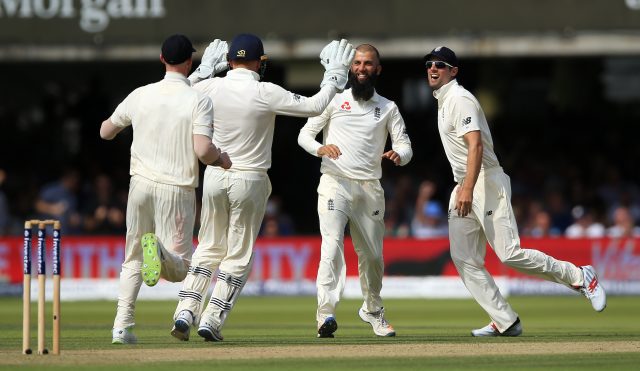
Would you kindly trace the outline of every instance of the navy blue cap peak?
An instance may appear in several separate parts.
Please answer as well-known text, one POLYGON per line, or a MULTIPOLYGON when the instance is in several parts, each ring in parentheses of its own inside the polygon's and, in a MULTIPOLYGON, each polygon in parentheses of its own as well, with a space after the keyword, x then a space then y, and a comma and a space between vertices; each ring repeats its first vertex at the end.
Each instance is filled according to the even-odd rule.
POLYGON ((228 60, 261 60, 264 55, 265 55, 262 41, 256 36, 252 34, 239 34, 232 40, 229 48, 228 55, 228 60))
POLYGON ((450 49, 444 46, 435 47, 431 52, 424 56, 424 60, 427 61, 434 57, 436 57, 445 62, 455 67, 459 66, 458 65, 458 60, 456 54, 450 49))
POLYGON ((185 36, 181 34, 175 34, 170 36, 163 42, 161 50, 162 56, 167 63, 171 65, 176 65, 184 62, 192 56, 192 53, 196 51, 193 47, 191 41, 185 36))

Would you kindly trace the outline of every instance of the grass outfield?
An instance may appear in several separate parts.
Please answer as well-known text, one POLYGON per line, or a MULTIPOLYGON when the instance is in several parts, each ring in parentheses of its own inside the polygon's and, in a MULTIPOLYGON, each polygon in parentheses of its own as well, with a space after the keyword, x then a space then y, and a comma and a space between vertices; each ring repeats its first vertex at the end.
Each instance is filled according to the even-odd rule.
MULTIPOLYGON (((472 300, 386 300, 387 316, 399 335, 394 338, 379 338, 374 336, 368 324, 361 322, 357 314, 361 301, 346 300, 341 303, 337 315, 339 328, 334 339, 316 339, 315 334, 315 297, 242 297, 223 330, 225 341, 220 343, 204 343, 193 330, 191 342, 179 342, 169 335, 176 302, 142 302, 138 304, 136 333, 141 343, 133 346, 110 345, 111 335, 110 330, 115 312, 115 302, 63 302, 61 312, 61 356, 21 355, 22 333, 21 298, 0 298, 0 369, 46 370, 177 370, 209 370, 215 367, 226 370, 236 370, 258 368, 262 370, 417 369, 559 369, 600 370, 638 369, 640 362, 640 297, 610 297, 607 309, 601 313, 594 312, 587 301, 580 297, 512 297, 509 302, 520 313, 525 333, 519 338, 474 338, 469 335, 470 328, 485 325, 489 320, 472 300)), ((33 304, 31 348, 36 348, 36 304, 33 304)), ((47 303, 47 322, 48 348, 51 334, 50 303, 47 303)))

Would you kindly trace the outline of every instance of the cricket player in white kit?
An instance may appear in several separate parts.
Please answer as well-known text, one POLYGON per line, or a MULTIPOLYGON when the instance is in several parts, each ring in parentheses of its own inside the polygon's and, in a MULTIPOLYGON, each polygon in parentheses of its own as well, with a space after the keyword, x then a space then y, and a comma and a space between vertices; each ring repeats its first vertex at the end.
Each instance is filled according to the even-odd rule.
POLYGON ((298 135, 298 144, 312 155, 322 158, 320 182, 318 188, 318 211, 322 238, 321 255, 317 278, 317 311, 318 337, 332 337, 337 328, 335 313, 346 281, 346 268, 344 256, 344 241, 345 226, 349 223, 353 244, 358 257, 359 276, 364 302, 359 311, 362 320, 371 324, 375 334, 379 336, 395 336, 395 329, 385 320, 382 300, 380 296, 384 265, 382 252, 383 248, 385 203, 384 193, 379 180, 382 174, 381 162, 384 158, 393 161, 395 165, 406 165, 412 157, 411 145, 403 119, 395 103, 377 94, 375 90, 375 83, 382 70, 378 51, 372 45, 364 44, 356 48, 356 54, 351 66, 349 77, 351 88, 337 94, 321 115, 309 119, 298 135), (384 153, 387 136, 391 135, 392 149, 384 153), (314 140, 320 131, 324 132, 322 144, 314 140))
POLYGON ((149 286, 155 285, 160 277, 173 282, 180 282, 185 278, 193 250, 193 231, 195 219, 195 189, 198 185, 198 157, 205 164, 215 163, 228 168, 231 164, 227 155, 220 152, 211 141, 213 133, 213 112, 211 99, 191 87, 187 76, 191 69, 193 48, 189 39, 182 35, 172 35, 164 41, 160 58, 166 67, 166 75, 162 81, 137 88, 120 103, 111 117, 102 123, 100 134, 103 139, 111 140, 124 128, 132 125, 134 133, 131 147, 130 180, 126 220, 127 227, 125 255, 120 278, 117 313, 114 322, 112 344, 136 343, 137 339, 131 330, 135 323, 134 315, 136 299, 143 280, 149 286))
POLYGON ((271 187, 267 171, 271 165, 271 152, 276 114, 306 117, 320 114, 338 91, 343 89, 347 81, 348 68, 353 57, 352 47, 346 40, 332 42, 323 49, 321 58, 326 70, 320 91, 312 97, 304 97, 290 92, 274 84, 260 81, 266 58, 261 40, 255 35, 241 34, 235 37, 228 48, 228 58, 231 69, 224 78, 207 78, 225 68, 226 42, 218 40, 211 43, 203 58, 203 63, 191 77, 192 81, 206 78, 193 86, 212 98, 215 113, 213 141, 225 148, 234 164, 229 170, 208 166, 205 172, 199 244, 194 254, 189 273, 179 294, 180 300, 175 311, 172 335, 180 340, 188 340, 191 325, 198 323, 198 334, 208 341, 223 341, 221 330, 249 275, 253 256, 253 248, 264 214, 271 187), (211 298, 203 311, 202 305, 213 275, 218 268, 217 279, 211 298))
POLYGON ((437 47, 424 57, 428 82, 438 103, 438 127, 443 146, 457 184, 452 193, 449 204, 449 234, 452 259, 461 278, 473 297, 488 314, 492 322, 485 327, 472 331, 472 336, 519 336, 522 332, 522 325, 518 316, 501 294, 493 279, 484 267, 484 261, 487 241, 491 246, 500 260, 513 269, 547 280, 563 284, 584 294, 597 312, 606 308, 606 294, 592 266, 578 267, 571 263, 555 259, 537 250, 521 248, 516 222, 512 208, 510 179, 504 172, 494 152, 491 134, 484 114, 477 100, 472 94, 457 83, 458 59, 453 51, 445 47, 437 47))

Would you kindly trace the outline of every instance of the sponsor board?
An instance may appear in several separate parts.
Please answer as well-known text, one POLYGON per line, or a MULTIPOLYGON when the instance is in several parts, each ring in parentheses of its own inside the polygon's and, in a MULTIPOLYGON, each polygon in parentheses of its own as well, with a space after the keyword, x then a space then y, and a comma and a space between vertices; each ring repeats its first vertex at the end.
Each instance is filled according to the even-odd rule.
MULTIPOLYGON (((414 239, 386 239, 384 245, 385 277, 382 295, 388 297, 469 297, 458 276, 449 254, 449 241, 445 239, 420 240, 414 239)), ((244 291, 244 295, 315 295, 315 279, 319 262, 321 241, 319 237, 290 237, 292 238, 258 239, 254 251, 254 266, 244 291)), ((113 299, 124 254, 124 239, 120 237, 69 237, 63 239, 61 249, 62 300, 113 299)), ((559 259, 573 262, 578 265, 594 265, 609 294, 640 295, 640 239, 586 239, 574 240, 555 238, 551 239, 522 239, 523 248, 535 248, 559 259)), ((561 295, 572 294, 571 290, 560 285, 532 278, 517 272, 501 263, 492 250, 487 248, 486 267, 495 278, 504 295, 561 295)), ((16 287, 22 284, 22 239, 18 237, 0 238, 0 295, 20 294, 16 287)), ((347 267, 347 282, 344 297, 361 297, 357 268, 357 257, 351 242, 348 238, 345 242, 345 259, 347 267)), ((140 298, 174 299, 181 284, 162 281, 154 288, 142 287, 140 298)), ((37 289, 33 288, 32 293, 37 294, 37 289)), ((46 267, 49 272, 52 265, 46 267)))

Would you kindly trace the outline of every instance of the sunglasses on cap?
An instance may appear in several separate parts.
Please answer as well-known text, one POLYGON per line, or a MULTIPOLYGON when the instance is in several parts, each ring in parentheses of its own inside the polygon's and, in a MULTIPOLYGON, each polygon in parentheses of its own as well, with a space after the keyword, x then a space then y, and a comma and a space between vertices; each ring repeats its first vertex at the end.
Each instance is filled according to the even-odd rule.
POLYGON ((442 61, 426 61, 425 65, 427 69, 430 69, 434 64, 437 69, 443 69, 446 67, 454 68, 452 67, 455 67, 446 62, 442 61))

